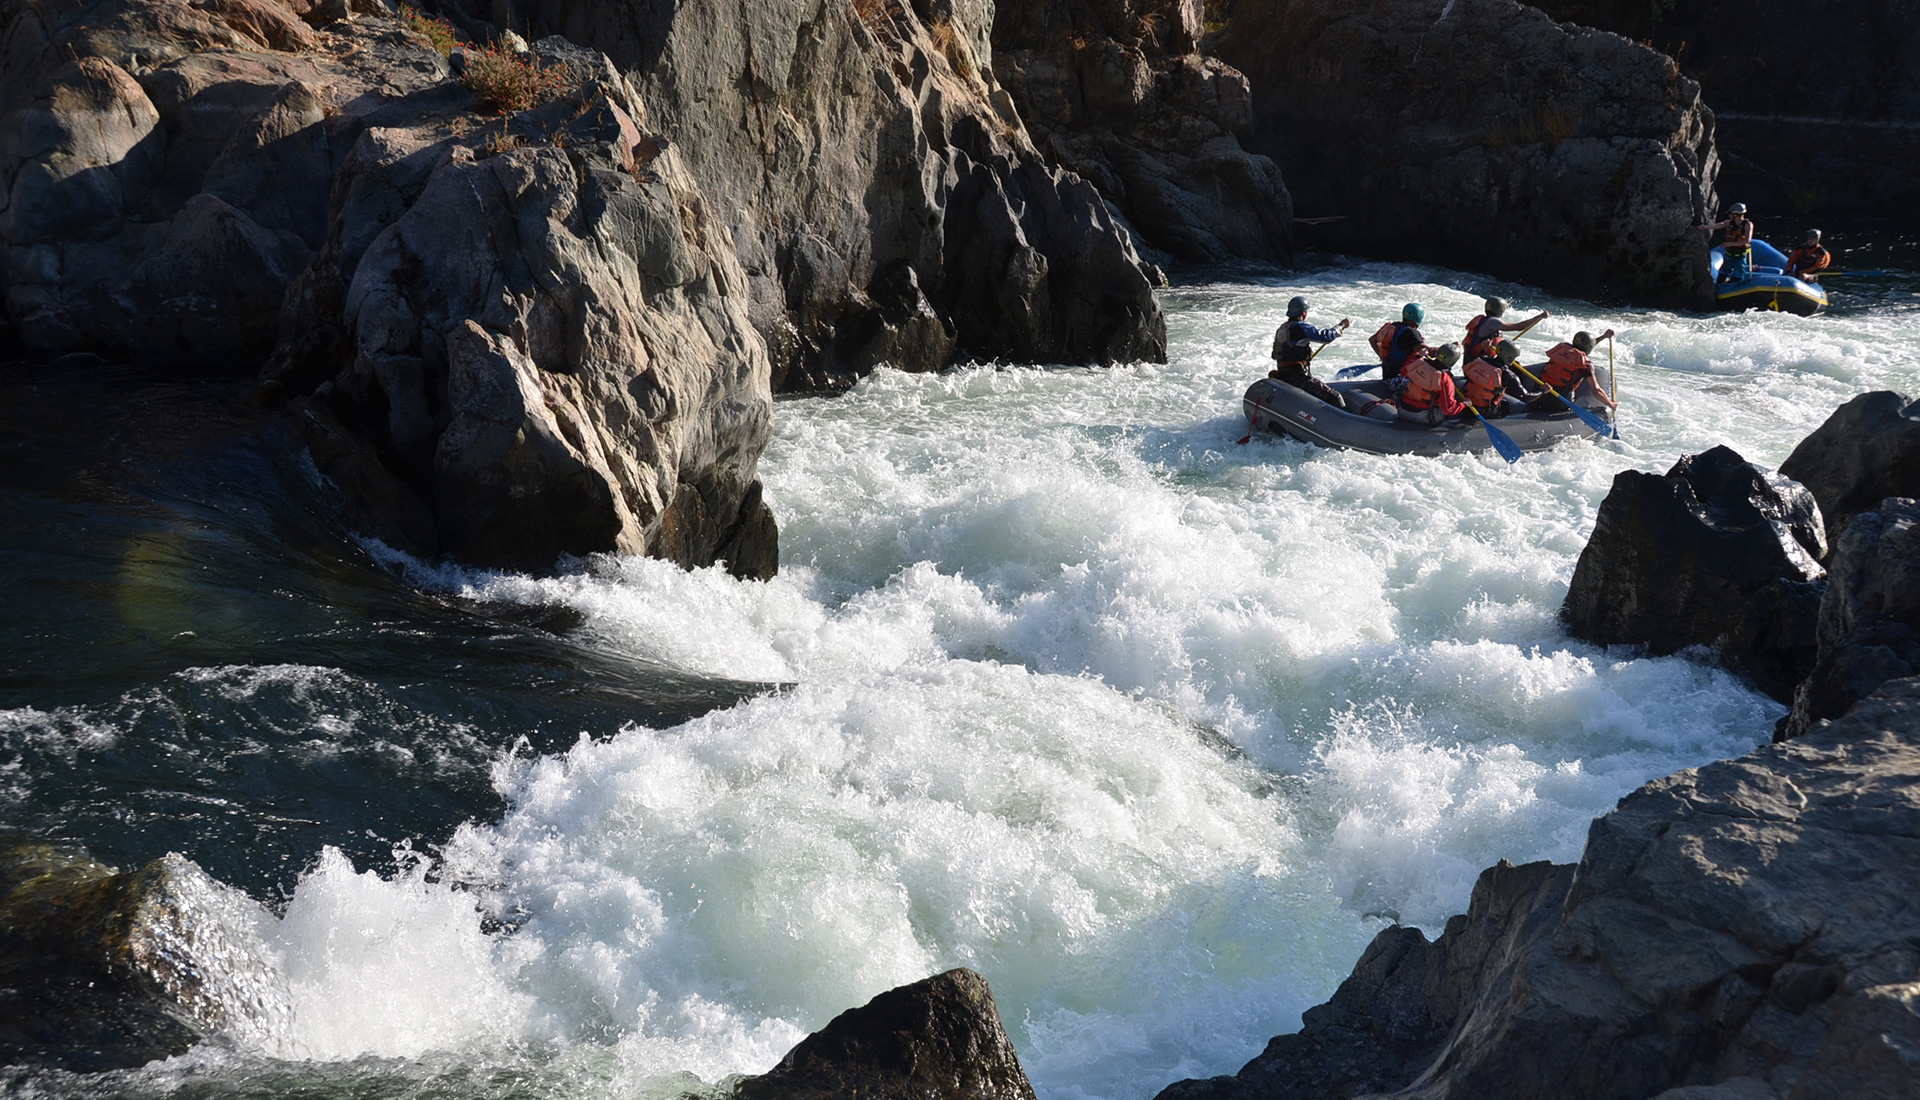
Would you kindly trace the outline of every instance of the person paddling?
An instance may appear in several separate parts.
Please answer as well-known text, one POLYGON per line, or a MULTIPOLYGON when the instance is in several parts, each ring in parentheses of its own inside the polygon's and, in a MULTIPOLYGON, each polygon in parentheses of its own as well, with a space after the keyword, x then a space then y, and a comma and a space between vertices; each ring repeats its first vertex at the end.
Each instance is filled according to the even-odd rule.
MULTIPOLYGON (((1547 361, 1530 370, 1542 383, 1556 391, 1568 401, 1578 401, 1578 388, 1584 386, 1610 410, 1617 410, 1617 404, 1598 384, 1589 356, 1598 341, 1589 333, 1583 331, 1575 334, 1570 342, 1561 343, 1549 350, 1547 361)), ((1558 407, 1558 401, 1550 394, 1535 400, 1535 407, 1544 401, 1558 407)), ((1609 339, 1615 335, 1610 328, 1598 339, 1609 339)))
POLYGON ((1415 350, 1427 346, 1420 328, 1426 312, 1422 304, 1415 302, 1404 305, 1401 321, 1384 323, 1369 339, 1369 343, 1382 361, 1383 379, 1390 381, 1399 376, 1406 360, 1415 350))
POLYGON ((1751 245, 1754 238, 1754 224, 1749 220, 1746 204, 1736 203, 1729 209, 1729 218, 1704 226, 1709 231, 1726 230, 1721 247, 1725 258, 1718 282, 1743 281, 1751 276, 1751 245))
POLYGON ((1450 343, 1437 349, 1421 347, 1407 357, 1398 384, 1392 386, 1400 419, 1437 426, 1445 419, 1466 414, 1469 407, 1457 397, 1451 369, 1460 359, 1459 345, 1450 343))
POLYGON ((1312 375, 1309 364, 1317 351, 1312 345, 1329 343, 1338 338, 1351 324, 1351 319, 1342 319, 1336 327, 1321 328, 1306 323, 1310 311, 1305 297, 1296 296, 1288 304, 1288 321, 1276 331, 1272 355, 1277 364, 1270 377, 1305 391, 1336 407, 1345 407, 1339 393, 1312 375))
POLYGON ((1822 246, 1820 229, 1808 230, 1804 246, 1795 250, 1789 257, 1786 274, 1810 282, 1817 282, 1819 273, 1829 268, 1832 262, 1831 253, 1822 246))
POLYGON ((1468 323, 1462 354, 1469 361, 1483 358, 1490 359, 1495 355, 1494 346, 1504 332, 1523 332, 1551 316, 1545 309, 1526 322, 1504 323, 1504 315, 1511 305, 1503 298, 1491 297, 1484 301, 1484 312, 1468 323))

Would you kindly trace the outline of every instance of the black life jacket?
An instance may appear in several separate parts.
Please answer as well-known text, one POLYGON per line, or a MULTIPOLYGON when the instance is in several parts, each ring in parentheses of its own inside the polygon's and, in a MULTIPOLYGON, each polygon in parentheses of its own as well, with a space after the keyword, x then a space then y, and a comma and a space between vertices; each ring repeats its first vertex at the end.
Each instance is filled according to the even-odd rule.
POLYGON ((1280 363, 1305 364, 1313 357, 1312 342, 1305 332, 1307 327, 1303 321, 1288 321, 1275 336, 1274 357, 1280 363))

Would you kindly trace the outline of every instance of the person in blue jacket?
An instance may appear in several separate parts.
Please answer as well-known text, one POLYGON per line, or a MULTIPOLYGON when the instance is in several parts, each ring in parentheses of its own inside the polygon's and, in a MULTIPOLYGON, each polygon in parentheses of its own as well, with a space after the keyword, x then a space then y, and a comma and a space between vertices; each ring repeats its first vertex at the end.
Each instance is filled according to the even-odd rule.
POLYGON ((1351 325, 1350 319, 1342 319, 1337 326, 1325 329, 1307 323, 1309 308, 1305 297, 1296 296, 1288 304, 1287 322, 1276 331, 1272 354, 1277 366, 1270 373, 1270 377, 1308 392, 1337 407, 1345 407, 1338 392, 1312 375, 1309 364, 1315 353, 1313 345, 1330 343, 1351 325))

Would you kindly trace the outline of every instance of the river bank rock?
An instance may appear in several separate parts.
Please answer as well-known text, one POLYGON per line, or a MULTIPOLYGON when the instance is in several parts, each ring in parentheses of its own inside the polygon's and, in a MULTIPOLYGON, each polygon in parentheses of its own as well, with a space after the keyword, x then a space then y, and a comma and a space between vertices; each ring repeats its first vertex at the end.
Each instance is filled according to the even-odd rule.
POLYGON ((1892 391, 1878 391, 1859 395, 1836 410, 1822 426, 1803 440, 1781 466, 1781 474, 1800 482, 1812 492, 1824 516, 1829 543, 1837 547, 1840 535, 1854 515, 1874 510, 1888 497, 1920 497, 1920 403, 1892 391))
POLYGON ((1214 52, 1252 82, 1252 119, 1242 140, 1280 165, 1301 215, 1344 219, 1316 229, 1314 240, 1338 250, 1487 271, 1590 299, 1690 308, 1712 305, 1706 236, 1695 228, 1713 207, 1718 164, 1712 119, 1699 90, 1666 56, 1609 33, 1555 23, 1540 10, 1509 0, 1360 0, 1239 0, 1214 52))
POLYGON ((1188 263, 1218 263, 1229 258, 1286 264, 1292 257, 1292 200, 1272 159, 1243 150, 1236 135, 1251 119, 1251 94, 1245 75, 1201 51, 1202 13, 1198 0, 1078 0, 1067 4, 998 4, 993 17, 994 66, 1038 146, 1057 162, 1092 182, 1152 246, 1188 263))
POLYGON ((1244 1100, 1371 1095, 1417 1098, 1619 1098, 1812 1100, 1834 1096, 1911 1097, 1920 1047, 1920 910, 1911 904, 1912 883, 1920 878, 1920 678, 1888 683, 1838 721, 1800 739, 1653 781, 1594 823, 1578 866, 1502 865, 1482 874, 1467 914, 1452 919, 1435 942, 1407 927, 1383 930, 1330 1003, 1307 1011, 1300 1034, 1280 1037, 1235 1076, 1175 1083, 1162 1100, 1244 1100))
POLYGON ((1856 515, 1843 532, 1830 562, 1829 583, 1819 609, 1816 662, 1794 695, 1792 712, 1781 721, 1775 735, 1778 741, 1798 737, 1843 713, 1883 683, 1920 674, 1920 503, 1908 497, 1885 500, 1877 510, 1856 515))
POLYGON ((740 1100, 823 1100, 860 1097, 917 1097, 932 1100, 1034 1100, 1035 1095, 1003 1027, 986 980, 972 970, 956 969, 881 994, 864 1006, 846 1011, 787 1053, 771 1072, 737 1082, 733 1095, 740 1100))
POLYGON ((42 356, 77 350, 199 369, 259 365, 264 398, 289 402, 318 470, 347 525, 421 557, 445 553, 480 566, 546 571, 564 554, 645 553, 696 567, 724 560, 738 576, 769 577, 777 566, 777 532, 755 475, 771 424, 770 362, 748 312, 748 284, 721 219, 669 140, 646 128, 646 106, 604 56, 552 39, 536 50, 541 65, 567 68, 550 103, 505 115, 492 112, 426 40, 388 19, 268 1, 96 0, 54 8, 0 0, 8 44, 0 149, 7 310, 23 343, 42 356))
POLYGON ((172 854, 126 874, 72 852, 34 844, 0 852, 0 1058, 8 1064, 34 1062, 87 1072, 137 1065, 180 1053, 214 1032, 265 1034, 284 1027, 291 1012, 286 992, 256 930, 270 915, 240 892, 212 879, 190 861, 172 854))
POLYGON ((1821 606, 1824 572, 1818 562, 1827 552, 1819 510, 1807 489, 1766 473, 1723 445, 1681 460, 1664 476, 1629 470, 1617 475, 1574 572, 1561 614, 1570 634, 1598 644, 1644 646, 1652 655, 1667 655, 1696 645, 1713 648, 1721 662, 1776 699, 1787 703, 1816 660, 1815 623, 1821 606))
POLYGON ((912 371, 941 368, 958 355, 1036 362, 1109 362, 1165 358, 1165 324, 1145 265, 1091 183, 1045 162, 993 68, 992 4, 980 0, 749 2, 734 0, 643 0, 614 6, 574 0, 523 0, 505 8, 535 34, 555 33, 605 51, 633 81, 653 112, 651 124, 676 144, 734 240, 747 276, 752 318, 773 353, 775 389, 834 389, 879 361, 912 371))

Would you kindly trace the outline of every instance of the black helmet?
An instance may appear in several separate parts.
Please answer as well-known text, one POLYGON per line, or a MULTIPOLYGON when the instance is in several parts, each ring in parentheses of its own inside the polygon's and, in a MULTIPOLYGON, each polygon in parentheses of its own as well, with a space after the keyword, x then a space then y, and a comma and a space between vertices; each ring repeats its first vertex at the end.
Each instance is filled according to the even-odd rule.
POLYGON ((1729 211, 1730 215, 1745 215, 1748 211, 1747 206, 1743 203, 1737 203, 1731 206, 1729 211))
POLYGON ((1490 297, 1485 300, 1484 311, 1488 317, 1497 318, 1502 317, 1510 304, 1503 298, 1497 297, 1490 297))
POLYGON ((1302 296, 1295 296, 1289 302, 1287 308, 1287 317, 1294 318, 1304 316, 1308 311, 1308 303, 1306 298, 1302 296))
POLYGON ((1806 243, 1810 245, 1820 243, 1821 239, 1821 231, 1817 229, 1809 229, 1806 238, 1806 243))
POLYGON ((1595 338, 1588 332, 1582 331, 1576 333, 1572 340, 1573 345, 1584 353, 1592 351, 1596 343, 1595 338))

